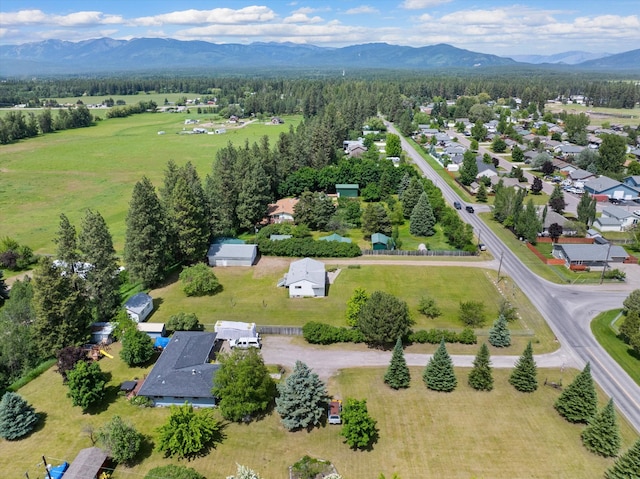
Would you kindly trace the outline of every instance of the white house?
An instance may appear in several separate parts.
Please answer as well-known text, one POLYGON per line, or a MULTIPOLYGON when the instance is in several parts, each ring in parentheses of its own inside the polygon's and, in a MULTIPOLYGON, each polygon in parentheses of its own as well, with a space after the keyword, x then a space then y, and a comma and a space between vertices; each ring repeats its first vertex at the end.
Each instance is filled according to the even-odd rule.
POLYGON ((604 208, 602 212, 602 217, 610 218, 619 222, 620 226, 620 231, 626 230, 638 223, 638 217, 623 208, 615 206, 610 206, 604 208))
POLYGON ((128 314, 133 321, 137 323, 144 322, 152 311, 153 309, 153 301, 150 295, 146 293, 137 293, 137 294, 128 299, 124 306, 128 314))
POLYGON ((304 259, 292 262, 288 272, 278 286, 284 286, 289 288, 289 297, 322 297, 326 296, 326 273, 324 263, 310 258, 304 258, 304 259))

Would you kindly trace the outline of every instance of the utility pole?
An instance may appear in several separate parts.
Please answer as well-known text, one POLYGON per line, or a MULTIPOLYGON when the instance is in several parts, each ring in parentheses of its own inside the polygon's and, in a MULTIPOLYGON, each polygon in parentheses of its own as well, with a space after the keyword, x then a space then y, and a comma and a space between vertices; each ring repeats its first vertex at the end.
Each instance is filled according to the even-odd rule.
POLYGON ((501 278, 500 273, 501 275, 501 270, 504 253, 504 251, 501 251, 499 266, 498 273, 498 278, 497 282, 500 282, 501 278))
POLYGON ((608 266, 608 263, 610 254, 611 246, 612 242, 609 242, 608 245, 607 254, 604 263, 600 279, 600 284, 604 284, 603 283, 605 272, 608 266))

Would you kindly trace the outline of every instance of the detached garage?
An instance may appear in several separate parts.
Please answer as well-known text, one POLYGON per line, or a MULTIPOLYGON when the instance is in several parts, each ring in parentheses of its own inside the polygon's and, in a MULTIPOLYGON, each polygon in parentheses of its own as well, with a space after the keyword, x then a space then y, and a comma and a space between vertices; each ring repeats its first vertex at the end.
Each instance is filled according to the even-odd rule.
POLYGON ((231 266, 252 266, 256 260, 257 254, 257 245, 247 244, 219 244, 215 243, 210 245, 207 255, 209 265, 222 267, 231 266))

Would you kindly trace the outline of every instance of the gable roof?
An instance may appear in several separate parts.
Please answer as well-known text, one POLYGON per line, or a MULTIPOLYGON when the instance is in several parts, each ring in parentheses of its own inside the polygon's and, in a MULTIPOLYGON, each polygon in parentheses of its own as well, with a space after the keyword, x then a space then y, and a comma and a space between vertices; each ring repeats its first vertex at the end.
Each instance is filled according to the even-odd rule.
POLYGON ((331 234, 331 235, 317 238, 320 241, 337 241, 346 243, 350 243, 353 241, 349 238, 347 238, 340 235, 336 233, 331 234))
POLYGON ((145 396, 165 396, 199 398, 213 398, 211 391, 215 375, 221 364, 211 364, 209 360, 216 338, 216 333, 205 332, 177 331, 164 349, 150 373, 139 390, 138 395, 145 396))
POLYGON ((148 304, 153 302, 151 296, 146 293, 142 292, 136 294, 128 299, 124 305, 126 309, 134 313, 139 314, 143 312, 145 308, 148 304))
POLYGON ((595 174, 583 169, 576 169, 568 174, 574 180, 581 180, 595 176, 595 174))
POLYGON ((631 217, 635 217, 634 214, 628 211, 623 208, 616 206, 609 206, 604 208, 602 212, 603 216, 614 218, 620 220, 631 217))
POLYGON ((600 177, 588 180, 585 184, 585 188, 588 188, 596 193, 604 191, 621 185, 621 183, 615 180, 605 176, 600 176, 600 177))
POLYGON ((549 228, 551 224, 555 223, 563 227, 567 221, 565 217, 554 211, 548 211, 544 221, 544 228, 549 228))
POLYGON ((305 258, 300 260, 292 262, 286 277, 284 285, 289 286, 300 281, 305 280, 319 286, 324 286, 326 283, 326 275, 324 263, 310 258, 305 258))
POLYGON ((555 247, 564 251, 566 258, 570 261, 604 261, 611 260, 614 258, 625 258, 629 256, 621 246, 602 244, 557 244, 555 247))
POLYGON ((268 211, 267 215, 272 216, 284 214, 288 214, 293 215, 295 205, 299 202, 299 198, 283 198, 274 203, 268 205, 268 211))
POLYGON ((624 183, 628 185, 635 186, 640 186, 640 175, 634 175, 632 176, 628 176, 624 178, 624 183))
POLYGON ((253 259, 256 253, 257 245, 253 244, 217 244, 215 243, 210 245, 207 255, 208 257, 212 256, 217 259, 225 258, 242 259, 253 259))
POLYGON ((101 449, 96 447, 82 449, 64 474, 64 479, 83 479, 95 477, 107 460, 107 453, 101 449))
POLYGON ((381 233, 375 233, 371 235, 371 240, 372 244, 382 243, 383 244, 388 244, 391 238, 381 233))

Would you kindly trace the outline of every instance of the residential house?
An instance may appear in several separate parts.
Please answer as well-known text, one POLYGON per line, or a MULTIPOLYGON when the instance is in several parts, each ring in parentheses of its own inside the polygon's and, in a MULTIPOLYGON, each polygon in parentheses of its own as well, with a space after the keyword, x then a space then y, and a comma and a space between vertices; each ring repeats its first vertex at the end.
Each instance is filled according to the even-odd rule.
POLYGON ((568 172, 568 176, 571 180, 576 181, 584 182, 596 178, 596 175, 586 170, 580 169, 575 169, 572 171, 568 172))
POLYGON ((625 250, 620 246, 604 244, 560 244, 555 243, 553 247, 552 253, 554 257, 565 260, 565 265, 570 268, 573 267, 587 267, 591 269, 601 269, 607 267, 609 262, 622 263, 628 256, 625 250))
POLYGON ((220 364, 213 364, 216 333, 206 332, 176 331, 166 346, 136 395, 147 397, 152 400, 155 406, 182 405, 186 402, 196 407, 214 407, 217 403, 211 391, 220 364))
POLYGON ((108 455, 105 451, 96 447, 82 449, 78 454, 64 474, 64 479, 98 479, 103 471, 111 473, 111 469, 106 470, 108 455))
POLYGON ((352 144, 348 146, 346 153, 351 157, 359 157, 363 155, 367 150, 367 146, 366 148, 363 144, 352 144))
POLYGON ((357 198, 359 194, 359 184, 336 184, 335 186, 338 197, 342 197, 357 198))
POLYGON ((552 224, 557 224, 563 228, 563 235, 569 235, 576 232, 566 231, 564 229, 565 225, 568 220, 562 215, 551 210, 548 210, 544 220, 543 227, 543 236, 547 236, 549 228, 552 224))
POLYGON ((252 266, 256 260, 258 253, 257 245, 253 244, 239 244, 217 243, 215 242, 211 244, 207 253, 208 263, 211 266, 225 267, 232 266, 252 266))
POLYGON ((632 213, 623 208, 616 206, 610 206, 604 208, 602 212, 602 216, 611 218, 616 220, 620 222, 620 231, 626 230, 638 223, 638 217, 632 213))
POLYGON ((142 292, 134 295, 127 300, 124 305, 126 311, 129 316, 135 323, 145 322, 149 315, 153 310, 153 300, 149 294, 142 292))
POLYGON ((624 184, 640 190, 640 175, 636 175, 632 176, 628 176, 622 179, 624 184))
POLYGON ((476 157, 476 162, 478 170, 478 174, 477 174, 476 178, 486 177, 490 178, 499 175, 493 163, 484 163, 482 156, 476 157))
POLYGON ((625 199, 637 198, 640 194, 640 188, 636 188, 607 177, 605 176, 600 176, 600 177, 589 180, 584 183, 584 189, 592 195, 605 195, 610 198, 625 199))
POLYGON ((272 117, 271 120, 271 124, 284 124, 284 120, 282 118, 278 117, 272 117))
POLYGON ((310 297, 322 297, 326 296, 327 277, 324 263, 310 258, 305 258, 291 263, 288 272, 278 285, 289 288, 289 298, 310 297))
POLYGON ((566 143, 563 143, 554 148, 554 152, 563 158, 566 158, 577 155, 585 148, 580 146, 566 143))
POLYGON ((375 250, 394 250, 394 244, 393 239, 387 236, 382 233, 375 233, 371 235, 372 249, 375 250))
POLYGON ((621 222, 617 219, 610 217, 606 216, 602 216, 595 219, 592 225, 594 228, 601 232, 618 232, 622 231, 621 222))
POLYGON ((492 176, 491 181, 492 188, 494 191, 496 186, 501 180, 503 187, 512 187, 516 189, 520 189, 527 190, 529 189, 529 183, 522 183, 516 178, 505 176, 492 176))
POLYGON ((267 213, 270 223, 294 222, 294 215, 295 205, 299 202, 299 198, 283 198, 274 203, 268 205, 268 213, 267 213))

